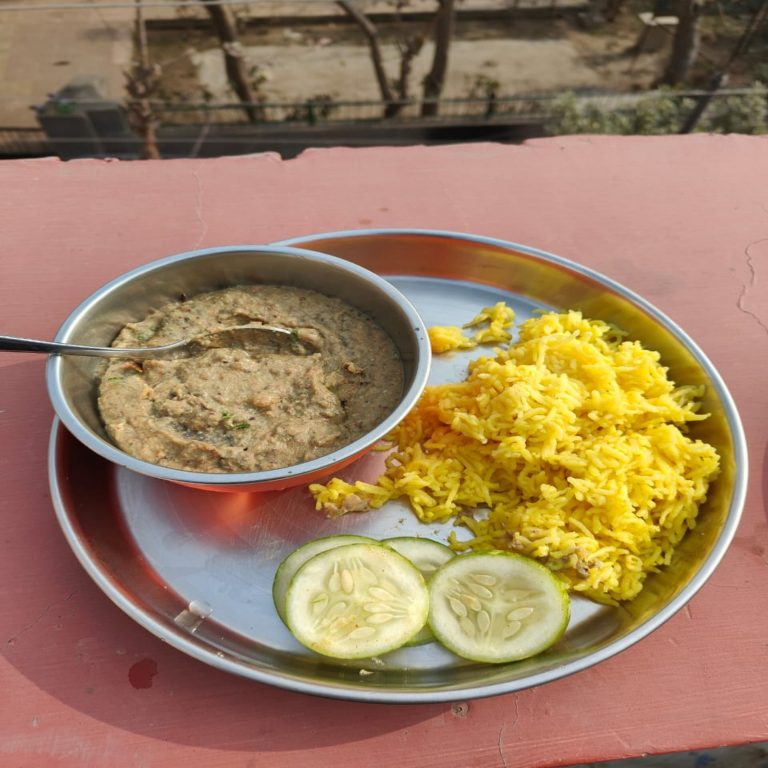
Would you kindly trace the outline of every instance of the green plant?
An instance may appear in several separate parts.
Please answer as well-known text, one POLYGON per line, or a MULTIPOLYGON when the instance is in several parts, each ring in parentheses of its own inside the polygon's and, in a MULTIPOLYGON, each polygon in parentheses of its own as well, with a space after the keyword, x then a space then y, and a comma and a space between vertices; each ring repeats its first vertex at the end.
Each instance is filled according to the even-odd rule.
POLYGON ((741 95, 729 96, 721 100, 721 104, 712 104, 705 114, 702 129, 712 132, 725 133, 760 134, 768 132, 768 87, 759 81, 751 86, 748 93, 741 95))
MULTIPOLYGON (((553 102, 548 132, 555 135, 593 133, 598 134, 643 135, 677 134, 697 103, 693 98, 677 96, 672 89, 662 90, 619 106, 608 106, 587 98, 579 98, 572 92, 565 93, 553 102)), ((768 132, 768 87, 761 83, 755 83, 747 93, 721 97, 710 104, 698 126, 698 130, 722 133, 739 133, 752 134, 768 132)))
POLYGON ((327 119, 338 105, 335 102, 333 94, 316 94, 308 99, 301 105, 296 107, 286 115, 285 120, 289 122, 296 121, 306 122, 311 125, 315 124, 320 120, 327 119))
POLYGON ((494 98, 498 96, 498 92, 501 86, 500 81, 482 73, 475 75, 471 80, 468 93, 468 98, 473 99, 483 99, 494 98))
POLYGON ((578 99, 574 93, 568 92, 554 100, 551 112, 550 133, 557 135, 592 133, 597 134, 624 134, 631 133, 629 120, 624 112, 616 110, 609 110, 596 103, 578 99))
POLYGON ((690 99, 675 97, 671 93, 662 91, 661 95, 643 98, 638 101, 630 112, 630 134, 653 135, 673 134, 679 132, 685 117, 693 107, 693 103, 690 99))

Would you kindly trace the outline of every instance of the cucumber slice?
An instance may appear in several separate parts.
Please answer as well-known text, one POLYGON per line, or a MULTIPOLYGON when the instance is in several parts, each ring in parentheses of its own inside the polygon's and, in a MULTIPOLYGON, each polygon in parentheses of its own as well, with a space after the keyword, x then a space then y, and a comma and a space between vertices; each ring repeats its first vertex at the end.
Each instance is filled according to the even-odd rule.
POLYGON ((288 587, 285 604, 287 625, 299 642, 318 653, 335 658, 356 659, 380 655, 401 647, 425 625, 429 608, 429 597, 424 579, 416 567, 401 555, 385 545, 361 543, 347 545, 324 551, 309 559, 299 568, 288 587))
POLYGON ((475 661, 491 663, 511 662, 533 656, 555 643, 564 633, 570 617, 570 600, 564 585, 545 567, 529 558, 506 552, 464 554, 451 560, 440 568, 429 583, 430 603, 429 623, 438 640, 457 655, 475 661))
POLYGON ((285 598, 288 587, 297 570, 309 559, 319 553, 340 546, 356 543, 377 543, 372 538, 350 534, 339 534, 312 540, 296 549, 285 558, 277 569, 273 582, 272 593, 274 605, 281 619, 285 622, 285 598))
POLYGON ((431 539, 416 537, 396 537, 385 539, 381 542, 394 549, 413 563, 427 580, 445 563, 454 557, 455 553, 446 545, 431 539))
MULTIPOLYGON (((455 556, 454 552, 446 545, 430 539, 415 537, 396 537, 383 540, 383 543, 392 548, 411 561, 419 570, 427 582, 432 577, 439 567, 455 556)), ((406 644, 410 646, 420 645, 433 641, 435 637, 429 625, 426 625, 406 644)))

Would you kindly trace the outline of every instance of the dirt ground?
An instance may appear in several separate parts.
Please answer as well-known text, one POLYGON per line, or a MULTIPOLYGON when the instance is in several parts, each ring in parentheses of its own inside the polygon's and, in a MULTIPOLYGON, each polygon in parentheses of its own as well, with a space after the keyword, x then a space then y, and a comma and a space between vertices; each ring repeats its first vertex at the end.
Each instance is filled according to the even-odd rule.
MULTIPOLYGON (((628 6, 616 22, 586 30, 571 16, 567 19, 519 20, 506 13, 490 22, 466 21, 459 13, 444 96, 455 98, 484 95, 490 88, 500 97, 567 90, 628 92, 646 89, 662 71, 668 57, 671 37, 667 35, 638 55, 632 49, 644 29, 637 12, 648 5, 648 0, 629 0, 636 5, 628 6)), ((77 77, 96 77, 105 97, 121 101, 125 98, 125 72, 133 57, 133 10, 129 8, 44 11, 33 8, 47 0, 25 0, 30 12, 0 12, 0 127, 34 127, 37 123, 32 107, 77 77)), ((300 21, 302 11, 316 14, 321 2, 299 4, 275 0, 248 6, 250 14, 294 16, 293 22, 277 26, 251 22, 240 36, 261 100, 299 102, 322 96, 336 101, 380 99, 363 33, 353 24, 336 18, 332 23, 313 24, 300 21)), ((197 102, 234 100, 227 85, 217 41, 207 28, 158 30, 151 22, 179 20, 172 9, 147 8, 152 58, 164 66, 160 98, 197 102)), ((712 17, 704 19, 702 51, 694 82, 701 84, 726 58, 747 20, 712 17)), ((768 37, 762 34, 731 81, 732 87, 768 78, 768 37)), ((403 34, 424 32, 424 22, 405 22, 380 26, 387 74, 394 79, 399 65, 397 45, 403 34)), ((421 80, 430 66, 432 47, 427 43, 415 61, 410 80, 410 95, 418 99, 421 80)), ((460 8, 509 10, 513 3, 546 3, 550 0, 461 0, 460 8)), ((368 10, 391 10, 393 4, 384 0, 361 0, 368 10)), ((433 10, 435 0, 409 0, 425 10, 433 10)), ((184 14, 206 20, 205 10, 196 8, 184 14)), ((13 0, 0 0, 0 11, 13 0)))
MULTIPOLYGON (((499 96, 566 90, 594 90, 621 91, 647 88, 659 72, 667 53, 668 42, 659 50, 634 55, 630 51, 641 30, 641 25, 624 25, 609 36, 583 32, 566 21, 487 23, 474 21, 459 23, 450 51, 449 68, 444 97, 463 98, 481 94, 491 85, 499 96)), ((322 96, 338 101, 379 99, 379 95, 367 46, 358 28, 347 24, 323 24, 243 33, 241 40, 261 98, 269 102, 301 101, 322 96)), ((163 64, 163 91, 170 98, 197 96, 223 102, 231 98, 220 51, 211 37, 203 31, 152 31, 150 39, 156 59, 163 64)), ((397 75, 400 59, 397 47, 399 36, 418 31, 414 21, 404 30, 389 26, 380 29, 385 67, 391 78, 397 75)), ((410 93, 418 95, 419 85, 431 64, 433 45, 427 41, 413 63, 410 93)))
MULTIPOLYGON (((659 30, 638 53, 637 45, 644 27, 635 11, 628 9, 616 22, 587 30, 571 19, 531 20, 458 21, 450 53, 448 76, 443 96, 449 98, 480 96, 491 86, 498 97, 568 90, 587 92, 628 92, 648 89, 662 73, 671 47, 671 32, 659 30)), ((267 102, 300 101, 324 96, 335 101, 379 99, 379 95, 365 38, 354 24, 338 22, 321 24, 296 24, 279 28, 248 27, 240 34, 245 55, 260 97, 267 102)), ((221 101, 233 99, 225 77, 221 53, 214 38, 207 31, 195 30, 151 31, 150 40, 155 59, 163 64, 163 94, 170 98, 221 101)), ((703 22, 702 54, 694 77, 703 82, 725 58, 745 22, 710 19, 703 22)), ((398 41, 425 28, 423 23, 406 22, 379 27, 385 64, 390 77, 395 78, 399 64, 398 41)), ((431 62, 433 47, 428 41, 414 61, 409 93, 416 97, 431 62)), ((754 78, 748 68, 730 79, 732 85, 749 84, 754 78)))

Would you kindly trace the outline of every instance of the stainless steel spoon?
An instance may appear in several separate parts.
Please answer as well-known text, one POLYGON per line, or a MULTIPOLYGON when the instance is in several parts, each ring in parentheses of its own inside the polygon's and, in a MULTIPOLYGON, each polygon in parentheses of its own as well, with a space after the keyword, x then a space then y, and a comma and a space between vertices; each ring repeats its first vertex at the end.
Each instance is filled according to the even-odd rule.
POLYGON ((112 358, 147 359, 180 358, 192 356, 210 348, 245 347, 251 342, 267 339, 296 354, 307 355, 319 348, 319 342, 300 330, 267 325, 252 324, 221 329, 208 333, 162 346, 133 348, 98 347, 6 336, 0 336, 0 350, 10 351, 89 356, 112 358))

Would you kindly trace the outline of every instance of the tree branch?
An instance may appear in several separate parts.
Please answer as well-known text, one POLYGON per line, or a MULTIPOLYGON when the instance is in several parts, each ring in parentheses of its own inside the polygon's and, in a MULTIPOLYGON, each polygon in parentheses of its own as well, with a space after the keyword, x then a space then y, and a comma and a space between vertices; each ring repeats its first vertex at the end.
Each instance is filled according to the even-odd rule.
POLYGON ((371 58, 382 99, 388 104, 395 101, 395 96, 385 70, 378 37, 378 32, 375 26, 360 9, 348 0, 337 0, 337 5, 345 11, 364 33, 368 41, 371 58))
POLYGON ((448 54, 453 34, 455 14, 455 0, 439 0, 439 6, 436 17, 435 30, 435 48, 431 70, 424 79, 423 88, 422 116, 434 116, 438 114, 438 100, 442 92, 448 65, 448 54))

